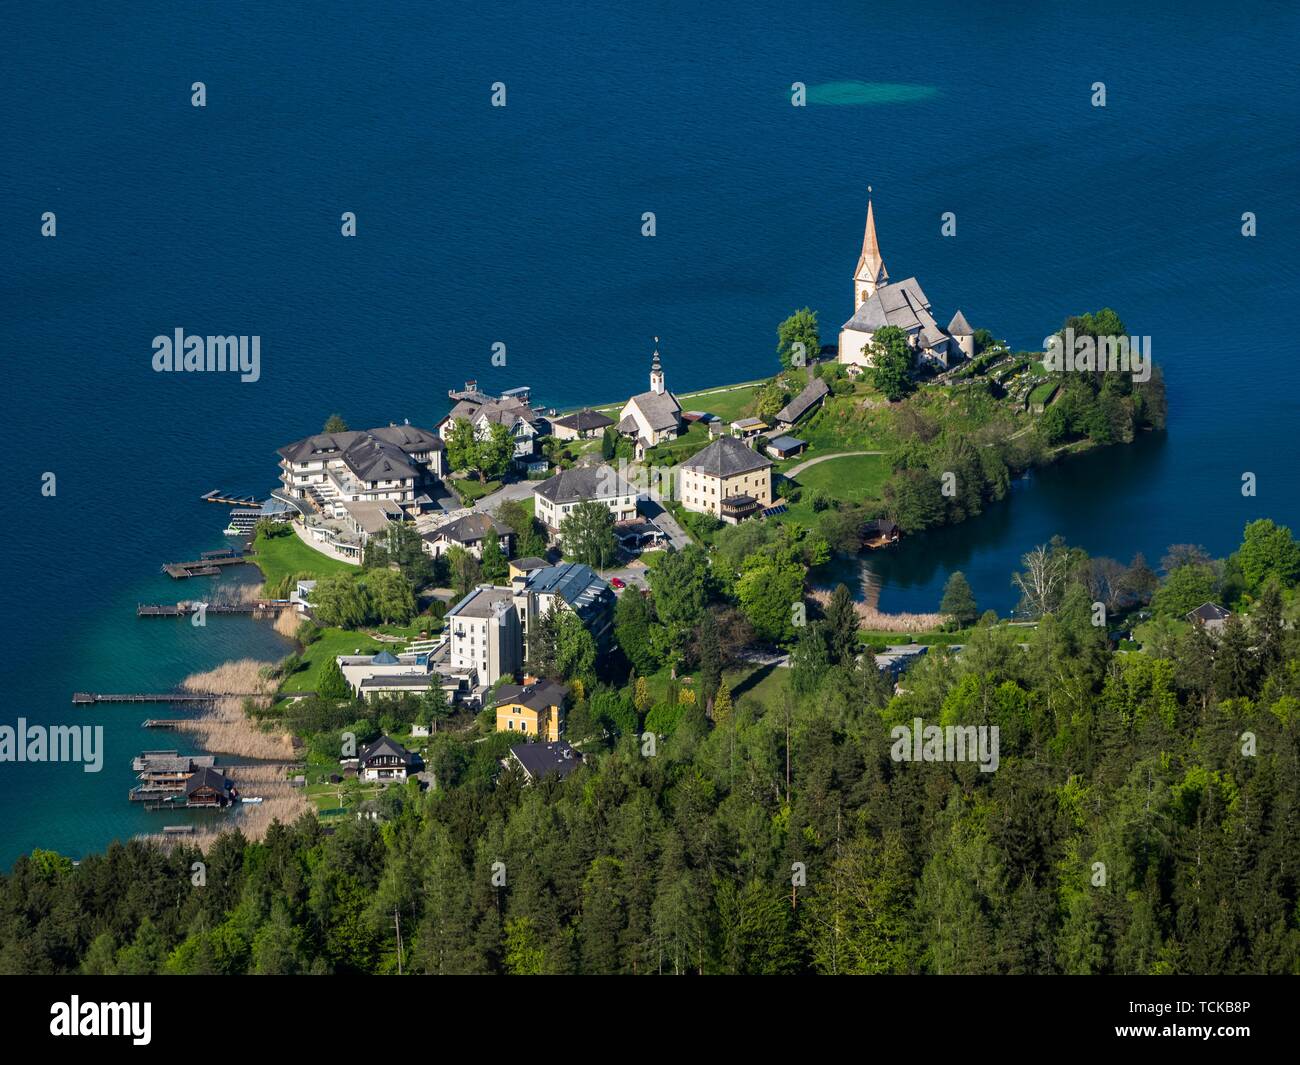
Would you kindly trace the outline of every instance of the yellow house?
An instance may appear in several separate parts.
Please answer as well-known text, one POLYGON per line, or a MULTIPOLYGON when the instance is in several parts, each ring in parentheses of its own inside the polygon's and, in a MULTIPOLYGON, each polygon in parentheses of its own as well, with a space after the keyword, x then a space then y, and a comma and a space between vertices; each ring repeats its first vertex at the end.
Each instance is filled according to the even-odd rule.
POLYGON ((686 510, 711 514, 729 524, 759 515, 773 503, 772 480, 773 463, 740 440, 730 436, 721 436, 679 467, 678 499, 686 510))
POLYGON ((505 684, 497 692, 496 731, 515 731, 523 735, 539 737, 549 742, 559 741, 564 730, 564 713, 568 692, 567 686, 546 680, 521 685, 505 684))

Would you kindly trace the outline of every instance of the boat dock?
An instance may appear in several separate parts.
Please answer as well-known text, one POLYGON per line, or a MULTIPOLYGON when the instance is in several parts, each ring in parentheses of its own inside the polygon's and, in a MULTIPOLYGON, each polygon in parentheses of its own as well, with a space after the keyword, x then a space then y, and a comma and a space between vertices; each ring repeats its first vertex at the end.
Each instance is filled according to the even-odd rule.
POLYGON ((251 497, 240 497, 228 495, 218 488, 201 496, 199 500, 228 506, 252 508, 261 506, 261 501, 251 497))
POLYGON ((163 564, 162 571, 177 580, 196 576, 210 576, 218 574, 222 567, 245 564, 248 560, 248 556, 232 548, 218 551, 203 552, 198 560, 163 564))
MULTIPOLYGON (((287 600, 257 600, 251 603, 239 604, 224 604, 210 603, 204 604, 204 614, 257 615, 289 608, 292 604, 287 600)), ((137 604, 137 617, 184 617, 193 614, 199 602, 182 601, 175 604, 137 604)))

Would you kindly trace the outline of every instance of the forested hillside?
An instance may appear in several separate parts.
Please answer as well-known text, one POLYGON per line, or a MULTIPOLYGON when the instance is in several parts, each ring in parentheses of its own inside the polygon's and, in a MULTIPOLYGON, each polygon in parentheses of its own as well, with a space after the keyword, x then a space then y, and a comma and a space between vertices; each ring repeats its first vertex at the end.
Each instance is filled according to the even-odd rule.
MULTIPOLYGON (((311 816, 253 843, 228 834, 207 851, 120 844, 77 865, 45 851, 21 860, 0 885, 0 968, 6 972, 241 973, 471 973, 1291 973, 1300 971, 1296 840, 1300 830, 1300 643, 1291 622, 1300 556, 1288 529, 1256 522, 1238 554, 1217 562, 1186 546, 1170 551, 1160 588, 1115 595, 1119 608, 1132 610, 1141 646, 1094 623, 1098 575, 1133 574, 1055 543, 1018 576, 1036 626, 978 622, 958 655, 934 648, 890 692, 868 653, 859 661, 827 631, 826 662, 773 702, 742 695, 679 705, 652 748, 634 729, 585 745, 587 763, 566 779, 530 786, 500 763, 502 743, 441 735, 436 757, 442 787, 421 794, 414 782, 385 792, 376 819, 345 818, 330 834, 311 816), (917 718, 933 724, 998 725, 1001 751, 995 773, 968 763, 894 761, 890 728, 917 718), (1214 633, 1181 619, 1205 595, 1232 606, 1234 615, 1214 633), (194 862, 204 862, 205 883, 195 887, 194 862)), ((601 687, 585 701, 618 701, 625 692, 601 687)))

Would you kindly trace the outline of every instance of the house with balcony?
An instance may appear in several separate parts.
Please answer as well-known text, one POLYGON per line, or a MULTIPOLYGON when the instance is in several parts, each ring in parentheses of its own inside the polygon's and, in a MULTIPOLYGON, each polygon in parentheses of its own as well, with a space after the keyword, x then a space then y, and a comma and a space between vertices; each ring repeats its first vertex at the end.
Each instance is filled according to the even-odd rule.
POLYGON ((408 424, 391 425, 374 429, 315 434, 280 449, 280 480, 286 497, 303 501, 322 518, 343 521, 348 518, 347 503, 391 503, 407 514, 414 514, 432 505, 431 494, 445 474, 445 444, 437 434, 408 424))
POLYGON ((773 462, 742 441, 731 436, 721 436, 679 467, 678 498, 685 509, 712 515, 725 523, 732 524, 760 515, 773 504, 772 479, 773 462))
POLYGON ((616 523, 634 521, 637 517, 637 489, 623 479, 613 467, 605 465, 575 467, 561 472, 538 485, 534 492, 534 516, 545 525, 552 535, 558 535, 563 520, 582 502, 598 502, 610 510, 616 523))
POLYGON ((365 781, 388 783, 404 781, 423 767, 420 758, 387 735, 362 749, 358 756, 358 776, 365 781))

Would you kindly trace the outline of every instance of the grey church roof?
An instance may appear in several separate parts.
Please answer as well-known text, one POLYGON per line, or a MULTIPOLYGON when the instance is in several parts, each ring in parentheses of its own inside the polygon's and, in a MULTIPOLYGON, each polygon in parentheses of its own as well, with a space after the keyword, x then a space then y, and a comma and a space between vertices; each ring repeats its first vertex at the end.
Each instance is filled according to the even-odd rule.
POLYGON ((934 320, 928 314, 930 304, 915 277, 910 277, 901 281, 878 288, 874 294, 860 305, 852 318, 842 327, 871 333, 890 324, 908 331, 918 330, 934 320))
POLYGON ((730 436, 722 436, 681 465, 681 469, 692 469, 711 476, 728 477, 742 473, 771 467, 773 463, 739 440, 730 436))
POLYGON ((973 331, 960 309, 959 309, 953 317, 947 328, 947 332, 953 336, 966 336, 973 335, 973 331))
POLYGON ((657 431, 675 427, 679 421, 682 406, 672 392, 656 393, 647 391, 631 398, 628 403, 636 405, 652 428, 657 431))

